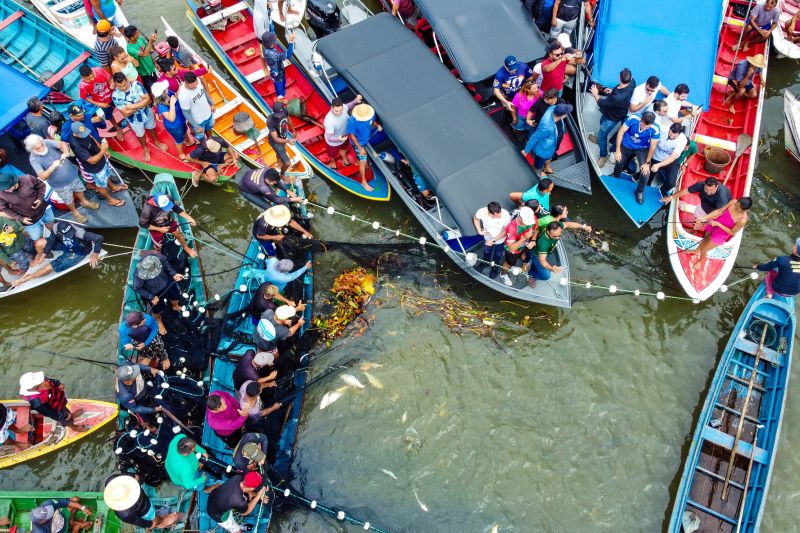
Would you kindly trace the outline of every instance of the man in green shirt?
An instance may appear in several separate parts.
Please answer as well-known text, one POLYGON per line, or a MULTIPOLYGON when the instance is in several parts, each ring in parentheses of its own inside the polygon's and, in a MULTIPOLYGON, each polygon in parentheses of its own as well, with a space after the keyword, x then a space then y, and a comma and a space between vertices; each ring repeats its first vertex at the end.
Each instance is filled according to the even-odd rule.
POLYGON ((124 34, 127 41, 127 51, 130 56, 137 59, 139 63, 136 69, 140 76, 144 87, 150 96, 152 101, 154 101, 151 90, 151 86, 157 81, 157 73, 155 63, 152 57, 153 48, 157 38, 157 32, 154 32, 148 39, 143 36, 135 26, 131 25, 125 27, 124 34))
POLYGON ((173 484, 188 489, 193 489, 204 484, 206 480, 206 476, 198 472, 202 467, 196 454, 200 454, 208 458, 207 452, 192 439, 181 433, 179 433, 171 440, 165 462, 165 468, 173 484))
POLYGON ((541 233, 552 221, 557 221, 561 223, 562 229, 571 229, 575 230, 580 229, 589 233, 592 231, 592 227, 583 223, 578 223, 567 220, 569 212, 566 206, 559 204, 555 204, 550 210, 550 214, 542 217, 538 219, 538 227, 541 233))
POLYGON ((553 251, 556 247, 562 234, 564 223, 554 220, 546 226, 545 230, 540 233, 536 243, 528 274, 528 285, 532 288, 536 287, 537 280, 546 281, 550 279, 553 273, 558 273, 563 269, 558 266, 550 265, 547 258, 553 251))

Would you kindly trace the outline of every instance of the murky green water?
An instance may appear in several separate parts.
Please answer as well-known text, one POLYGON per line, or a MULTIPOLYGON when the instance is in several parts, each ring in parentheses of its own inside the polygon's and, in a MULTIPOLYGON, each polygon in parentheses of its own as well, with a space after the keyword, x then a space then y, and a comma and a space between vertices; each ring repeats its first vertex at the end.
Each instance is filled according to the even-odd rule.
MULTIPOLYGON (((488 531, 497 524, 500 531, 661 531, 668 518, 690 437, 721 348, 754 286, 749 281, 698 306, 680 300, 667 302, 575 289, 575 308, 567 312, 500 301, 453 268, 446 258, 434 252, 420 254, 402 248, 392 262, 381 267, 372 327, 363 336, 342 338, 317 356, 320 367, 354 356, 382 365, 369 371, 383 386, 350 391, 324 411, 318 408, 322 395, 344 383, 334 383, 308 394, 298 440, 295 470, 304 493, 392 531, 488 531), (399 303, 397 293, 404 290, 434 298, 472 299, 498 315, 496 339, 452 335, 436 313, 423 313, 399 303), (516 324, 521 318, 549 314, 526 330, 516 324)), ((128 257, 108 260, 99 272, 82 269, 57 283, 1 302, 0 397, 15 397, 20 373, 44 369, 63 380, 72 396, 113 400, 112 375, 107 369, 49 354, 41 350, 112 360, 116 342, 116 329, 128 257)), ((678 294, 668 265, 659 222, 636 232, 598 183, 593 198, 558 192, 574 213, 610 234, 610 252, 601 256, 573 238, 569 247, 574 278, 601 284, 678 294)), ((769 75, 769 94, 761 138, 759 169, 778 184, 756 177, 752 196, 757 200, 739 257, 742 265, 783 252, 799 230, 788 214, 800 206, 796 167, 783 154, 782 88, 799 84, 795 61, 773 60, 769 75)), ((0 489, 96 490, 115 462, 105 431, 61 452, 0 473, 0 489)), ((800 490, 800 394, 791 393, 763 529, 768 532, 795 531, 800 490)), ((254 209, 231 191, 201 186, 184 198, 196 218, 232 247, 244 250, 254 209)), ((422 234, 397 200, 383 206, 362 202, 315 178, 309 184, 324 204, 422 234)), ((180 2, 130 1, 124 5, 131 20, 152 20, 155 5, 177 30, 196 43, 180 2)), ((317 235, 335 241, 384 242, 369 229, 322 215, 316 221, 317 235)), ((340 527, 312 513, 298 510, 274 522, 274 531, 338 531, 340 527)), ((317 301, 322 301, 332 276, 354 263, 346 255, 334 252, 317 257, 317 301)), ((208 274, 235 268, 239 259, 206 248, 202 257, 208 274)), ((140 202, 150 184, 138 170, 125 173, 140 202)), ((231 272, 207 278, 211 293, 228 290, 235 275, 231 272)), ((108 242, 131 246, 134 230, 106 232, 108 242)), ((795 364, 793 383, 796 390, 800 371, 795 364)), ((358 368, 353 373, 365 384, 367 380, 358 368)))

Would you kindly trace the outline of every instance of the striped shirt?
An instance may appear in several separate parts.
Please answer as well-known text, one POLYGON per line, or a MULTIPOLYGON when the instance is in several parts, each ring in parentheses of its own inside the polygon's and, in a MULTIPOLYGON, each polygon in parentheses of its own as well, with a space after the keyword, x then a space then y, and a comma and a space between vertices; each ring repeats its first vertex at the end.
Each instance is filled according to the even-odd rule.
POLYGON ((98 38, 95 42, 94 49, 94 53, 99 63, 103 66, 110 66, 112 59, 110 56, 109 52, 112 47, 116 45, 116 42, 114 38, 110 38, 104 42, 98 38))

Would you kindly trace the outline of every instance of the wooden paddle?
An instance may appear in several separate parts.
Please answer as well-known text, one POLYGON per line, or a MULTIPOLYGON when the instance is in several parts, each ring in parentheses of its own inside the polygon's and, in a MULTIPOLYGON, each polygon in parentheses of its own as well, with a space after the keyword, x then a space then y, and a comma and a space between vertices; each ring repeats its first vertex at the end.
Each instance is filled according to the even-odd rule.
MULTIPOLYGON (((745 420, 746 413, 750 403, 752 391, 755 384, 762 351, 770 324, 766 322, 762 322, 763 326, 760 341, 755 356, 755 361, 753 365, 746 395, 741 409, 735 437, 731 449, 731 453, 728 462, 727 472, 724 481, 721 497, 722 501, 727 501, 729 490, 729 486, 733 472, 737 446, 741 438, 745 420)), ((755 443, 752 448, 752 453, 751 458, 755 453, 755 443)))
POLYGON ((737 139, 735 157, 723 182, 723 185, 726 185, 730 178, 734 168, 740 157, 744 153, 746 149, 750 147, 752 143, 752 136, 745 134, 740 134, 737 139))
POLYGON ((762 425, 757 425, 755 429, 754 437, 751 454, 749 460, 744 482, 744 487, 737 518, 737 524, 735 533, 739 533, 741 528, 745 506, 746 506, 746 499, 750 477, 754 460, 755 452, 757 445, 759 429, 765 427, 762 425))

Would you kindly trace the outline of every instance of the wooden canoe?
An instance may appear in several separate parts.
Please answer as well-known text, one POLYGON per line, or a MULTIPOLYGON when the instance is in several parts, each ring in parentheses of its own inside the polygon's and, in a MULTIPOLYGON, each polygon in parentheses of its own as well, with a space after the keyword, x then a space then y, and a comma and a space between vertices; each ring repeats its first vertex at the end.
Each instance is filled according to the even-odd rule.
MULTIPOLYGON (((260 44, 254 33, 251 10, 245 2, 234 0, 221 0, 221 10, 208 14, 200 4, 187 0, 188 9, 187 16, 217 56, 262 111, 268 115, 275 100, 275 90, 273 82, 264 76, 259 54, 260 44)), ((375 201, 389 201, 391 191, 384 175, 370 165, 366 180, 374 190, 368 191, 361 185, 354 151, 350 148, 349 157, 352 164, 333 170, 328 166, 332 159, 327 155, 322 124, 330 106, 314 84, 295 63, 291 62, 285 68, 287 100, 297 98, 305 103, 307 120, 292 117, 292 123, 296 125, 298 142, 295 146, 307 159, 319 174, 356 196, 375 201)))
POLYGON ((76 418, 77 422, 92 427, 84 432, 78 432, 71 428, 62 426, 51 419, 32 411, 28 402, 23 400, 0 400, 6 407, 16 412, 17 418, 16 428, 29 424, 34 428, 33 433, 17 435, 17 441, 31 444, 27 449, 20 451, 10 445, 0 446, 0 468, 7 468, 60 449, 95 432, 117 417, 117 406, 112 403, 94 400, 75 399, 68 402, 68 406, 72 412, 82 408, 83 413, 76 418))
MULTIPOLYGON (((754 80, 760 96, 753 99, 740 99, 736 104, 736 112, 733 116, 722 104, 727 90, 727 77, 733 67, 734 53, 731 48, 736 45, 743 27, 743 20, 734 14, 734 8, 738 5, 746 6, 747 2, 731 1, 725 15, 720 35, 713 87, 708 110, 699 116, 692 138, 698 144, 699 152, 697 157, 692 158, 679 181, 680 188, 686 188, 703 181, 711 175, 704 168, 703 150, 707 146, 721 148, 729 152, 733 161, 738 137, 743 134, 749 135, 757 146, 760 130, 765 92, 767 68, 754 80)), ((697 269, 692 269, 697 256, 686 253, 697 247, 704 236, 692 229, 695 217, 694 210, 699 206, 700 198, 694 194, 688 194, 671 203, 668 212, 667 235, 667 247, 671 264, 678 280, 688 296, 701 300, 707 299, 723 285, 734 266, 744 231, 740 231, 729 241, 713 249, 697 269)), ((734 199, 749 195, 757 158, 757 148, 751 145, 737 160, 734 168, 727 167, 717 176, 722 182, 729 176, 727 184, 734 199)), ((735 61, 743 60, 748 54, 763 54, 768 63, 769 43, 756 43, 747 54, 739 53, 735 61)))
MULTIPOLYGON (((253 105, 248 100, 244 99, 226 79, 210 69, 207 61, 196 53, 172 28, 163 17, 161 18, 167 36, 175 35, 180 41, 182 48, 191 54, 197 63, 207 67, 209 72, 203 76, 207 81, 207 89, 216 109, 214 113, 214 133, 226 140, 246 161, 257 167, 269 166, 280 169, 280 163, 275 152, 267 140, 268 132, 265 116, 253 105), (249 115, 259 133, 256 141, 245 135, 235 132, 233 128, 233 120, 235 115, 242 112, 249 115)), ((286 149, 293 164, 286 174, 298 177, 309 177, 312 172, 310 166, 303 156, 292 146, 288 145, 286 149)))
POLYGON ((759 530, 780 437, 796 328, 795 299, 782 297, 766 298, 763 283, 751 298, 738 320, 719 362, 701 412, 685 464, 668 529, 670 533, 712 531, 726 533, 754 533, 759 530), (754 381, 751 387, 756 358, 764 339, 754 381), (766 335, 762 337, 763 322, 770 324, 766 335), (727 491, 724 485, 729 478, 727 491))

